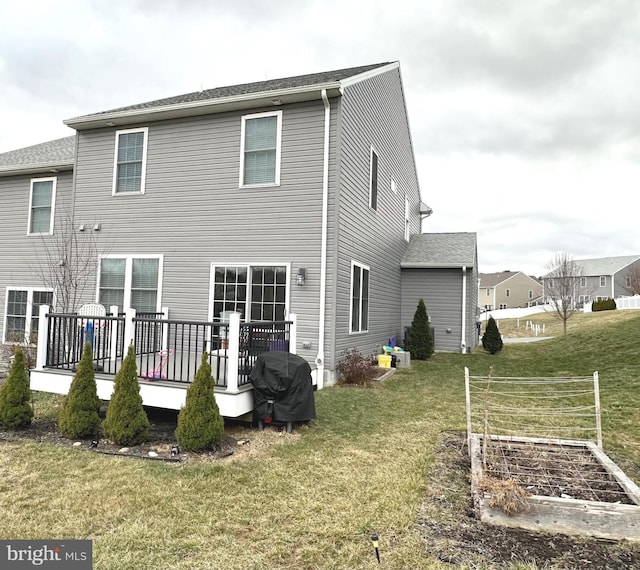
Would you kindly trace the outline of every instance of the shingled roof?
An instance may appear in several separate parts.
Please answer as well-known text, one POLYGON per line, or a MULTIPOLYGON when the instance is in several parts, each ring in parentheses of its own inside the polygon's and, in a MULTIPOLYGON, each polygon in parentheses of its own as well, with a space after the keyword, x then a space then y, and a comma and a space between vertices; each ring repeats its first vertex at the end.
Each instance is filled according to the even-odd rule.
POLYGON ((632 263, 640 259, 640 255, 631 255, 629 256, 622 256, 598 258, 591 259, 575 260, 580 270, 582 276, 593 276, 612 275, 622 270, 632 263))
POLYGON ((412 236, 406 253, 401 263, 401 268, 449 268, 474 267, 476 263, 477 239, 475 233, 426 233, 412 236))
POLYGON ((397 67, 397 63, 381 63, 318 73, 209 89, 131 105, 69 119, 63 122, 74 128, 90 128, 105 126, 103 120, 135 117, 139 116, 146 120, 151 120, 173 116, 182 116, 210 112, 215 108, 226 110, 223 104, 238 104, 246 100, 248 106, 263 98, 262 104, 272 104, 272 98, 277 99, 286 96, 297 96, 299 100, 304 100, 304 93, 324 88, 339 89, 344 81, 391 66, 397 67))
POLYGON ((21 174, 51 172, 55 170, 68 170, 73 168, 75 156, 75 135, 54 140, 0 154, 0 176, 5 176, 21 174))

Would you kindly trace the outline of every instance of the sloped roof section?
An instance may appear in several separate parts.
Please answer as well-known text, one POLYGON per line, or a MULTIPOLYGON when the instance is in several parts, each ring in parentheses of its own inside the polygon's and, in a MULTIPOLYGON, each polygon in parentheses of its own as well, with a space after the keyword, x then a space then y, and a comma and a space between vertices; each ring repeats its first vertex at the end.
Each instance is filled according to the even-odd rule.
POLYGON ((0 176, 5 176, 21 174, 52 172, 56 170, 68 170, 73 168, 75 156, 75 135, 70 136, 7 152, 0 155, 0 176))
POLYGON ((611 275, 620 271, 632 263, 640 259, 640 255, 631 255, 629 256, 623 256, 599 258, 578 260, 575 261, 581 271, 581 276, 590 276, 611 275))
POLYGON ((518 273, 517 271, 500 271, 497 273, 480 273, 479 277, 480 279, 480 287, 494 287, 512 277, 518 273))
POLYGON ((406 253, 401 263, 401 268, 450 268, 473 267, 477 265, 477 238, 475 233, 426 233, 412 236, 406 253))
POLYGON ((105 119, 118 125, 118 119, 130 119, 138 117, 142 120, 154 120, 222 111, 238 108, 260 105, 278 105, 271 100, 278 100, 282 103, 309 100, 308 92, 325 88, 339 89, 345 80, 353 80, 378 71, 382 72, 389 66, 398 67, 397 63, 380 63, 331 71, 204 90, 141 103, 68 119, 64 123, 77 129, 105 126, 105 119))

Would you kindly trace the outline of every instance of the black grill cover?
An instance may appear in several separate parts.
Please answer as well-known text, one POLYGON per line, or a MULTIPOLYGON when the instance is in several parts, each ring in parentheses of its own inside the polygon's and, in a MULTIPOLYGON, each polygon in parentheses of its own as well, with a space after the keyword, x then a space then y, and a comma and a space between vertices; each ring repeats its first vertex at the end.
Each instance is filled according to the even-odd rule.
POLYGON ((259 354, 250 374, 250 379, 254 388, 254 412, 258 420, 266 420, 270 417, 276 422, 303 422, 315 418, 315 406, 310 364, 300 356, 286 352, 274 351, 259 354))

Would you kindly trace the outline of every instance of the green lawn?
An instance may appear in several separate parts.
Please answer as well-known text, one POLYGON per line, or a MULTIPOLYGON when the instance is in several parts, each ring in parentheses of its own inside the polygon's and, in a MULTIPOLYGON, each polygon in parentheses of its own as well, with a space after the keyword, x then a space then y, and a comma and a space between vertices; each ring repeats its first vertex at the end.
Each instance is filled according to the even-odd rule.
MULTIPOLYGON (((415 526, 440 433, 465 429, 463 367, 468 366, 474 375, 484 375, 492 365, 496 376, 588 375, 597 369, 600 374, 605 449, 636 482, 640 482, 640 364, 636 355, 640 337, 640 312, 624 311, 590 314, 588 319, 571 320, 568 336, 526 345, 508 345, 495 357, 480 351, 470 355, 437 354, 429 362, 414 362, 411 370, 399 370, 392 378, 371 388, 331 387, 316 393, 317 421, 295 433, 278 435, 281 445, 265 446, 241 461, 226 460, 177 465, 110 457, 46 444, 5 442, 0 447, 0 494, 3 503, 0 521, 0 538, 89 538, 94 540, 94 568, 99 570, 150 569, 199 569, 452 568, 431 558, 415 526), (369 538, 372 532, 378 532, 383 565, 377 566, 369 538)), ((36 414, 55 415, 59 398, 38 395, 36 414)))

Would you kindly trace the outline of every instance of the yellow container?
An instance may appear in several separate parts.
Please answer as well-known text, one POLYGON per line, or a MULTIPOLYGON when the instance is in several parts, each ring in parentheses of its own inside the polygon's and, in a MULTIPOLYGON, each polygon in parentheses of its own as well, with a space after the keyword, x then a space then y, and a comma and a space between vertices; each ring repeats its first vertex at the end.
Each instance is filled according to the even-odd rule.
POLYGON ((380 367, 387 368, 391 368, 391 355, 384 354, 382 355, 378 355, 378 366, 380 367))

